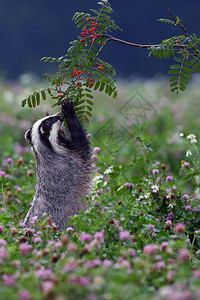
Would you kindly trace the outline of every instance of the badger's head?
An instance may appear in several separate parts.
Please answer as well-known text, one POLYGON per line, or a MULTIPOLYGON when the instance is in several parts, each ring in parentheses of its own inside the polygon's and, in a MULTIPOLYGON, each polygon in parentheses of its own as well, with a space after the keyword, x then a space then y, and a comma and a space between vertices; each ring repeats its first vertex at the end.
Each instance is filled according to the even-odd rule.
POLYGON ((57 152, 61 152, 62 150, 60 146, 59 145, 58 137, 59 135, 62 131, 63 120, 61 116, 61 113, 57 113, 57 114, 50 116, 45 117, 35 122, 33 126, 25 133, 25 137, 31 145, 35 154, 40 154, 41 151, 44 151, 44 149, 57 152))

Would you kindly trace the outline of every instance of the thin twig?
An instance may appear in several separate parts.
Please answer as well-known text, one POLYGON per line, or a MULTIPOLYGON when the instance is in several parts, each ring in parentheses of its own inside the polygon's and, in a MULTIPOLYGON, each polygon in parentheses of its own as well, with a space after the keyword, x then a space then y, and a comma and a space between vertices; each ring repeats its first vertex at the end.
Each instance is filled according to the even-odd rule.
MULTIPOLYGON (((185 36, 189 37, 189 35, 186 29, 182 23, 181 25, 180 21, 177 25, 180 27, 181 27, 181 28, 184 32, 185 36)), ((170 9, 168 9, 168 11, 173 21, 175 21, 176 24, 177 21, 170 9)))

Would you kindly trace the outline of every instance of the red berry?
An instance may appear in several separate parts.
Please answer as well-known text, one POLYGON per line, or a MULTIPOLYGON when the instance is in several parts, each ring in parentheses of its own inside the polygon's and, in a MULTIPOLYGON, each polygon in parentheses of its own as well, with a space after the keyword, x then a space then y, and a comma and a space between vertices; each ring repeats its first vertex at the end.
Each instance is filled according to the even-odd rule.
POLYGON ((94 82, 92 82, 92 85, 94 85, 94 82))
POLYGON ((95 19, 91 18, 91 22, 92 21, 95 19))
POLYGON ((63 85, 63 82, 61 80, 60 85, 63 85))
POLYGON ((103 71, 104 68, 102 68, 104 67, 100 68, 100 71, 103 71))
POLYGON ((102 64, 99 64, 99 67, 102 67, 102 64))
POLYGON ((91 83, 89 83, 89 86, 91 86, 91 83))
POLYGON ((98 63, 95 64, 98 65, 98 63))
POLYGON ((177 43, 179 43, 178 39, 176 42, 177 43))
POLYGON ((91 81, 94 80, 90 78, 89 80, 91 81))
POLYGON ((59 98, 63 96, 60 94, 56 96, 59 98))
POLYGON ((76 85, 77 87, 79 84, 79 82, 77 82, 76 85))
POLYGON ((89 20, 89 18, 86 18, 87 23, 89 20))
POLYGON ((88 72, 88 76, 92 75, 90 74, 92 73, 88 72))

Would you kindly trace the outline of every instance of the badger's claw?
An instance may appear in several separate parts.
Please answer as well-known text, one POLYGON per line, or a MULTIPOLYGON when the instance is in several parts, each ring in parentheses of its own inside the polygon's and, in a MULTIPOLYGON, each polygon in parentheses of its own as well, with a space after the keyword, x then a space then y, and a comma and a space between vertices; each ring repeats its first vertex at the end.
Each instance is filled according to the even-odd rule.
POLYGON ((75 111, 73 101, 70 101, 67 99, 62 103, 61 108, 63 114, 66 119, 69 117, 74 117, 75 115, 75 111))

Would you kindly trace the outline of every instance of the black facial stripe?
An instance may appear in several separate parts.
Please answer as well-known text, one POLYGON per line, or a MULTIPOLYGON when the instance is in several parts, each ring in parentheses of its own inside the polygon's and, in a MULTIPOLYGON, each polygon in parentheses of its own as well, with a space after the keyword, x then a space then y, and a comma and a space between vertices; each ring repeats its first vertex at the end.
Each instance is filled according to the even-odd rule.
POLYGON ((49 140, 50 131, 51 131, 53 124, 57 122, 57 121, 62 119, 61 118, 60 116, 53 116, 55 117, 50 117, 44 120, 40 125, 38 129, 39 136, 42 143, 48 148, 52 151, 53 151, 53 148, 49 140))
POLYGON ((61 117, 59 116, 53 116, 55 117, 50 117, 46 119, 43 121, 42 122, 39 127, 39 129, 43 128, 41 129, 47 134, 49 134, 50 130, 51 132, 52 125, 58 121, 59 120, 61 120, 61 117))

